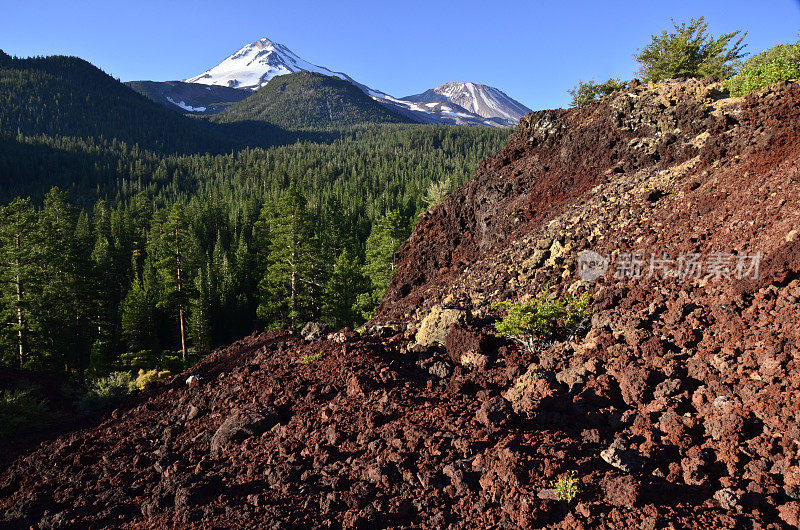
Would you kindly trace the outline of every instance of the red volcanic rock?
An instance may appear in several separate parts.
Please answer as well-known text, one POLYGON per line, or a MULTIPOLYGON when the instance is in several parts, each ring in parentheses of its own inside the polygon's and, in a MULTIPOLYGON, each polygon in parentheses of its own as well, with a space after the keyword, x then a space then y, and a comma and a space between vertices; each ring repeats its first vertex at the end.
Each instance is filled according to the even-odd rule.
POLYGON ((639 480, 630 475, 620 475, 606 474, 601 481, 601 487, 605 496, 605 501, 614 506, 631 508, 636 505, 641 494, 641 484, 639 480))
POLYGON ((523 119, 505 149, 481 163, 476 176, 419 218, 413 235, 398 251, 394 278, 365 334, 333 333, 310 342, 284 331, 254 335, 215 352, 183 374, 136 395, 112 414, 90 418, 70 431, 8 449, 0 479, 0 526, 12 528, 194 527, 495 528, 779 528, 800 523, 800 476, 797 459, 800 382, 800 236, 800 83, 783 83, 739 99, 729 99, 711 80, 675 80, 652 85, 635 83, 586 108, 532 113, 523 119), (530 352, 493 336, 494 301, 528 299, 546 288, 562 299, 585 292, 592 296, 591 318, 537 340, 530 352), (552 482, 574 470, 581 478, 581 491, 575 506, 553 498, 552 482), (607 266, 588 282, 578 276, 581 251, 595 252, 592 263, 607 266), (760 255, 758 274, 737 276, 737 267, 760 255), (694 275, 677 266, 697 254, 705 267, 694 275), (183 381, 196 373, 204 383, 190 388, 183 381), (713 255, 720 278, 706 274, 713 255), (662 267, 649 270, 654 256, 662 267))

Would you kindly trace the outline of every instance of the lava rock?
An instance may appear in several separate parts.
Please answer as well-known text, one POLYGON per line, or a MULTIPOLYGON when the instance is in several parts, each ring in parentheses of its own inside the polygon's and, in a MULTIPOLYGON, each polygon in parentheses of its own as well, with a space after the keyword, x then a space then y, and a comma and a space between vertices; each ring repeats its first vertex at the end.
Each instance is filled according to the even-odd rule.
POLYGON ((617 438, 608 448, 602 451, 600 455, 603 460, 613 467, 626 473, 630 473, 639 470, 643 464, 639 452, 632 448, 621 438, 617 438))
POLYGON ((614 506, 631 508, 637 504, 641 494, 641 484, 639 480, 630 475, 621 475, 606 474, 601 481, 601 487, 605 496, 605 501, 614 506))
POLYGON ((506 400, 498 395, 483 402, 476 414, 476 419, 481 423, 488 427, 497 426, 503 426, 508 424, 511 412, 511 408, 506 400))
POLYGON ((241 441, 245 439, 262 433, 279 423, 279 416, 276 410, 270 407, 262 407, 254 410, 244 410, 236 411, 226 418, 211 438, 211 453, 213 457, 220 454, 225 445, 233 441, 241 441))
POLYGON ((451 372, 451 368, 449 364, 445 362, 441 361, 437 361, 427 370, 430 374, 440 379, 443 379, 449 376, 451 372))

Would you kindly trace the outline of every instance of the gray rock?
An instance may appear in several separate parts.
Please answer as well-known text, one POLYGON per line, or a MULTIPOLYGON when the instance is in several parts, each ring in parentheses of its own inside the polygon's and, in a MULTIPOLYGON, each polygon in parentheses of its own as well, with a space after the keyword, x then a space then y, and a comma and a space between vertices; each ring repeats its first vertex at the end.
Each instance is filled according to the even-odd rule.
POLYGON ((641 458, 637 451, 629 446, 624 440, 618 438, 606 449, 602 451, 600 455, 603 460, 613 467, 626 473, 630 473, 641 468, 642 464, 641 458))
POLYGON ((713 496, 714 500, 725 510, 732 511, 738 511, 741 507, 741 501, 740 497, 736 492, 729 488, 725 488, 717 491, 713 496))
POLYGON ((312 341, 317 340, 327 333, 328 329, 327 325, 323 323, 317 322, 309 322, 301 329, 300 334, 304 339, 308 341, 312 341))
POLYGON ((440 379, 445 378, 449 376, 451 372, 451 368, 449 364, 445 362, 441 361, 437 361, 432 364, 428 370, 430 374, 440 379))

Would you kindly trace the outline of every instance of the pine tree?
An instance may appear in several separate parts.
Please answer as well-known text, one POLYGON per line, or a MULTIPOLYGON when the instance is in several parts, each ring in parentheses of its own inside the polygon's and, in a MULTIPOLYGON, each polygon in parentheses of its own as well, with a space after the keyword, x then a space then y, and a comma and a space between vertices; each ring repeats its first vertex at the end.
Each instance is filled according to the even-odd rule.
POLYGON ((212 305, 209 281, 207 267, 202 267, 195 280, 195 291, 197 295, 191 302, 191 307, 189 323, 189 332, 194 348, 201 353, 208 353, 212 347, 211 328, 211 315, 212 305))
POLYGON ((196 242, 189 230, 188 223, 184 208, 181 204, 174 204, 164 221, 159 223, 156 228, 158 233, 153 235, 153 240, 150 247, 158 258, 157 266, 163 289, 159 306, 174 310, 177 316, 181 348, 182 360, 186 360, 187 350, 187 315, 191 299, 195 294, 190 273, 194 265, 197 248, 196 242))
POLYGON ((364 317, 368 317, 379 302, 390 282, 395 269, 394 260, 394 255, 401 243, 407 239, 409 232, 408 224, 396 211, 392 211, 374 223, 366 244, 366 262, 363 268, 364 275, 370 279, 372 286, 371 291, 358 297, 358 305, 364 317))
POLYGON ((355 256, 346 249, 336 259, 331 276, 326 285, 323 308, 324 320, 336 329, 346 326, 352 326, 360 323, 361 313, 355 308, 358 295, 370 291, 371 282, 362 274, 361 265, 355 256))
POLYGON ((154 291, 155 275, 151 267, 147 267, 141 275, 137 274, 133 279, 121 306, 121 327, 128 351, 133 353, 145 351, 151 353, 158 349, 158 342, 156 334, 156 311, 157 297, 154 291))
POLYGON ((38 228, 42 249, 41 271, 42 283, 40 294, 37 298, 35 308, 43 332, 37 335, 37 345, 43 356, 42 361, 53 366, 63 366, 66 373, 71 374, 76 372, 80 378, 85 360, 79 347, 84 309, 77 306, 83 298, 81 291, 84 286, 79 285, 77 255, 79 251, 75 234, 75 213, 63 191, 53 187, 45 197, 44 204, 38 218, 38 228))
POLYGON ((260 302, 256 315, 270 327, 277 328, 287 326, 295 327, 314 318, 318 312, 320 291, 318 250, 312 234, 311 222, 306 199, 296 186, 291 185, 281 197, 274 209, 269 208, 265 209, 264 221, 269 225, 269 248, 266 260, 266 271, 259 284, 260 302))
POLYGON ((36 261, 41 249, 37 240, 36 221, 36 214, 28 199, 17 198, 0 210, 0 276, 2 280, 3 308, 8 315, 5 330, 12 335, 16 346, 17 360, 20 368, 24 367, 29 354, 29 342, 28 337, 30 317, 29 291, 36 289, 36 261))

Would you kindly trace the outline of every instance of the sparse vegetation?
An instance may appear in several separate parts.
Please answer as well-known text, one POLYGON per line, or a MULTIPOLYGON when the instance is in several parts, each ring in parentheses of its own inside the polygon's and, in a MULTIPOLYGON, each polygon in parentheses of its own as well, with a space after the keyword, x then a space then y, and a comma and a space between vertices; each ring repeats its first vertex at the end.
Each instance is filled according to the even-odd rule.
POLYGON ((300 363, 305 365, 313 363, 320 360, 324 357, 324 352, 319 352, 314 354, 307 354, 301 357, 299 361, 300 363))
POLYGON ((716 77, 720 79, 726 79, 735 74, 741 65, 741 60, 746 56, 743 41, 747 34, 739 30, 716 37, 708 33, 708 24, 703 16, 680 24, 673 21, 674 32, 664 31, 659 35, 652 35, 652 42, 634 56, 640 66, 639 75, 645 81, 659 81, 679 77, 716 77))
POLYGON ((612 78, 603 83, 597 83, 593 80, 587 82, 579 81, 577 85, 568 91, 572 98, 571 107, 583 107, 599 100, 615 91, 625 88, 627 83, 618 78, 612 78))
POLYGON ((746 61, 740 72, 724 82, 725 88, 735 97, 743 96, 755 90, 766 87, 779 81, 800 78, 800 42, 793 44, 782 44, 764 51, 746 61))
POLYGON ((532 353, 537 351, 541 341, 560 335, 570 336, 581 328, 591 313, 589 305, 591 299, 588 293, 573 296, 567 299, 560 299, 543 289, 532 301, 505 301, 494 304, 493 307, 506 310, 506 316, 494 325, 500 335, 511 339, 519 343, 528 351, 532 353))
POLYGON ((574 470, 569 473, 560 477, 560 478, 553 482, 552 487, 557 490, 559 499, 568 503, 572 502, 580 492, 579 481, 577 474, 574 470))
POLYGON ((120 403, 137 388, 136 383, 129 372, 112 372, 108 376, 99 378, 93 381, 88 387, 86 395, 79 401, 79 407, 86 412, 92 412, 106 408, 114 407, 120 403))

